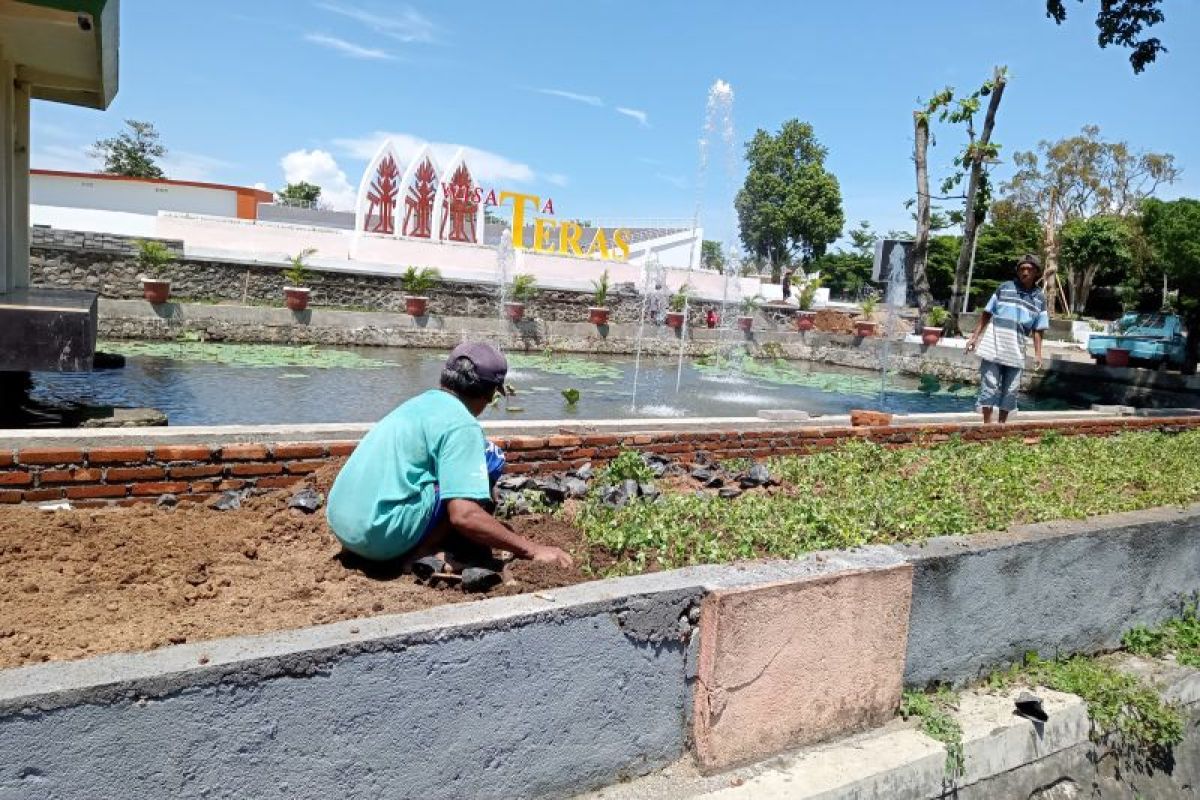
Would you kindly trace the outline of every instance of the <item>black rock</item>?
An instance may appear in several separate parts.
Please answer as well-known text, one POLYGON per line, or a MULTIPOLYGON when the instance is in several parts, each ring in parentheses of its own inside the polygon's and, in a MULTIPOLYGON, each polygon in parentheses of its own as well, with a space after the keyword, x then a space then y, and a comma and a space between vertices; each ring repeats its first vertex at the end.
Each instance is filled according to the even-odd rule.
POLYGON ((575 476, 569 476, 563 479, 562 484, 568 496, 574 498, 581 498, 586 496, 589 487, 585 479, 575 476))
POLYGON ((461 587, 466 592, 485 592, 502 583, 502 576, 497 572, 489 569, 477 567, 463 568, 461 587))
POLYGON ((1023 691, 1015 701, 1015 709, 1014 714, 1039 722, 1046 722, 1048 719, 1048 715, 1044 709, 1040 698, 1027 691, 1023 691))
POLYGON ((584 481, 590 481, 594 479, 595 475, 595 470, 592 464, 589 462, 569 472, 568 475, 584 481))
POLYGON ((657 487, 650 483, 639 483, 639 495, 643 498, 650 501, 656 500, 660 497, 661 493, 657 487))
POLYGON ((499 479, 496 484, 499 489, 518 492, 532 487, 533 479, 527 476, 504 476, 499 479))
POLYGON ((712 471, 703 467, 697 467, 691 471, 690 476, 694 479, 702 483, 704 483, 712 479, 714 475, 712 471))
POLYGON ((215 510, 222 511, 235 510, 240 508, 242 497, 241 493, 233 490, 224 492, 211 506, 215 510))
POLYGON ((177 505, 179 501, 177 496, 173 494, 164 494, 156 500, 156 505, 162 507, 173 507, 177 505))
POLYGON ((636 480, 628 479, 619 484, 605 489, 601 499, 602 504, 609 508, 618 509, 627 505, 639 496, 639 486, 636 480))
POLYGON ((641 455, 643 461, 649 468, 653 477, 660 478, 665 474, 671 463, 671 459, 659 454, 643 453, 641 455))
POLYGON ((297 509, 309 514, 313 513, 323 506, 324 498, 322 494, 309 487, 305 487, 296 492, 289 501, 288 507, 297 509))
POLYGON ((548 503, 559 504, 563 502, 567 495, 567 490, 563 484, 562 479, 557 476, 549 476, 540 478, 534 480, 534 488, 542 493, 548 503))
POLYGON ((743 491, 736 487, 730 486, 719 489, 718 496, 725 499, 733 499, 741 495, 743 491))
POLYGON ((769 485, 773 482, 768 469, 764 465, 756 463, 752 465, 746 474, 739 476, 738 481, 739 485, 744 489, 759 487, 769 485))
POLYGON ((724 486, 725 481, 720 475, 712 475, 704 484, 705 488, 719 488, 724 486))

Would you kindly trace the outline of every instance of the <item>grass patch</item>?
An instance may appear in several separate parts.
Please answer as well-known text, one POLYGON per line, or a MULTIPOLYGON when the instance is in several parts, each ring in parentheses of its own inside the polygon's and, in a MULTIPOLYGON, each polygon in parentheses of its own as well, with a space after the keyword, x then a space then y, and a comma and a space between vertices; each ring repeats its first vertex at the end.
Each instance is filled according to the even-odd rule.
POLYGON ((394 365, 390 362, 367 358, 349 351, 320 348, 314 345, 288 345, 242 344, 192 341, 114 341, 99 341, 96 349, 129 357, 166 358, 178 361, 221 364, 226 366, 256 368, 283 367, 368 369, 386 368, 394 365))
POLYGON ((1178 709, 1165 703, 1154 688, 1136 676, 1124 673, 1092 657, 1078 655, 1062 659, 1046 660, 1030 652, 1023 663, 993 674, 988 681, 989 687, 1003 690, 1017 684, 1040 686, 1078 696, 1087 703, 1089 716, 1093 724, 1093 739, 1114 738, 1121 748, 1156 756, 1183 739, 1183 719, 1178 709))
POLYGON ((945 780, 951 784, 963 775, 965 763, 962 727, 953 714, 958 708, 958 694, 943 687, 932 693, 906 690, 902 696, 899 712, 904 719, 916 718, 920 720, 919 730, 946 747, 945 780))
POLYGON ((1154 628, 1138 626, 1127 632, 1123 639, 1123 646, 1133 654, 1157 658, 1161 658, 1169 653, 1174 655, 1179 664, 1200 669, 1200 618, 1197 614, 1197 606, 1193 604, 1185 608, 1181 616, 1167 621, 1154 628))
POLYGON ((655 504, 634 504, 618 509, 604 508, 594 496, 584 503, 576 520, 591 542, 606 547, 617 559, 613 574, 762 557, 794 557, 813 550, 912 541, 939 535, 969 534, 1018 524, 1196 502, 1200 497, 1200 430, 1173 435, 1140 432, 1111 437, 1049 437, 1031 446, 1018 439, 979 443, 954 441, 934 446, 892 450, 859 440, 812 456, 776 458, 768 462, 773 476, 783 483, 774 494, 756 491, 731 501, 708 494, 666 494, 655 504))

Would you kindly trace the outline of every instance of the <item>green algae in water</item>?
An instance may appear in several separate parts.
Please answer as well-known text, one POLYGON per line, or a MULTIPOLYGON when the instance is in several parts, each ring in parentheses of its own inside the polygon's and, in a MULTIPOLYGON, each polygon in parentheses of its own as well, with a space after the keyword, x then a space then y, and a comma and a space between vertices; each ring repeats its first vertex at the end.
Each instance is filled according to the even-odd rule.
MULTIPOLYGON (((878 377, 849 374, 801 371, 787 361, 781 359, 759 360, 750 358, 736 359, 725 359, 717 357, 702 357, 695 362, 695 369, 704 374, 722 374, 733 370, 768 383, 799 386, 846 395, 876 397, 881 389, 878 377)), ((974 389, 955 384, 938 393, 954 396, 974 396, 974 389)), ((888 387, 888 394, 932 394, 921 389, 911 390, 888 387)), ((925 387, 930 388, 930 384, 926 382, 925 387)))
MULTIPOLYGON (((390 362, 367 358, 353 352, 319 348, 314 345, 290 346, 286 345, 244 344, 189 341, 158 342, 134 341, 106 341, 98 344, 98 349, 131 357, 167 358, 179 361, 220 364, 225 366, 255 368, 289 367, 310 368, 378 369, 394 366, 390 362)), ((293 372, 286 377, 300 377, 293 372)))
POLYGON ((622 375, 621 370, 609 364, 599 363, 580 358, 574 358, 560 354, 548 355, 534 355, 518 353, 507 353, 506 358, 511 369, 533 369, 553 374, 586 379, 619 379, 622 375))

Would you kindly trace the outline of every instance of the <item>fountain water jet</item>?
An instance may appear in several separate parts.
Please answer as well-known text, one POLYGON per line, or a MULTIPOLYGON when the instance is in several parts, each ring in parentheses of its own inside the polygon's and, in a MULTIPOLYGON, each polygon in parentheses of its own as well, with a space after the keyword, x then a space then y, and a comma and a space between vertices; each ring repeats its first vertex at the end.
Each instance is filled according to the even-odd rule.
POLYGON ((888 279, 885 298, 887 312, 884 326, 880 360, 881 377, 879 407, 881 411, 886 409, 886 399, 888 372, 892 337, 896 332, 899 318, 899 310, 907 305, 907 282, 905 249, 896 245, 892 250, 888 265, 888 279))

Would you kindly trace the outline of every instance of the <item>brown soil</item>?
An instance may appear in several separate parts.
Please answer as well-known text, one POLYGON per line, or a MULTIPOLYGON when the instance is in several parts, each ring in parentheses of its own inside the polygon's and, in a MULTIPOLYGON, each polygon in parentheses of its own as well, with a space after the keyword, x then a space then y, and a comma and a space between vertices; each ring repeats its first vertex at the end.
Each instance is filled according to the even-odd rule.
POLYGON ((852 315, 829 309, 825 309, 817 312, 814 317, 814 329, 824 332, 848 334, 854 332, 854 324, 852 315))
MULTIPOLYGON (((590 579, 581 566, 569 570, 517 561, 505 567, 505 583, 487 595, 465 594, 457 588, 429 588, 407 575, 368 574, 341 564, 339 545, 327 529, 323 511, 310 515, 286 507, 294 490, 286 489, 247 499, 239 510, 221 512, 198 504, 167 509, 148 506, 49 512, 26 506, 0 510, 0 668, 51 660, 77 659, 103 653, 146 650, 170 644, 299 627, 562 586, 590 579)), ((564 547, 579 564, 602 570, 611 563, 611 555, 586 548, 578 530, 556 518, 528 517, 512 521, 517 532, 537 541, 564 547)), ((340 464, 328 466, 310 478, 308 484, 326 492, 340 464)))

